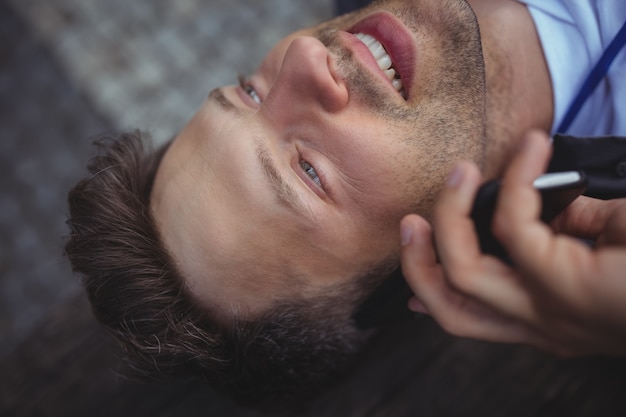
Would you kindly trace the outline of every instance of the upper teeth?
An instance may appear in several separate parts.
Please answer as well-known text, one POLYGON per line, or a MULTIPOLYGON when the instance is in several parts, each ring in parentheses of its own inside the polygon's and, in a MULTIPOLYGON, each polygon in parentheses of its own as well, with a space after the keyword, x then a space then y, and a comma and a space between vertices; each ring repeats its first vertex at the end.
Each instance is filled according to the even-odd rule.
POLYGON ((367 46, 377 62, 379 67, 391 82, 392 86, 400 93, 404 96, 403 85, 399 75, 393 67, 393 64, 389 55, 381 43, 372 36, 364 33, 357 33, 354 35, 358 38, 367 46))

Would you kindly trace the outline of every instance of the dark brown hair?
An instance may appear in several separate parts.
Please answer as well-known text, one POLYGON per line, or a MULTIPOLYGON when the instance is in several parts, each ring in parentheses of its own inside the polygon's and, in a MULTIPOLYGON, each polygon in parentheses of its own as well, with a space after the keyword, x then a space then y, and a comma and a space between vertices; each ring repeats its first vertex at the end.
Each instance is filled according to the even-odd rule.
POLYGON ((254 320, 242 321, 235 316, 227 329, 212 320, 209 313, 197 306, 160 241, 149 205, 151 189, 159 162, 167 148, 167 144, 154 152, 148 147, 146 135, 138 131, 113 136, 103 137, 96 142, 98 153, 88 165, 90 175, 78 183, 69 194, 69 221, 70 233, 65 250, 75 272, 81 275, 96 317, 117 341, 128 370, 135 376, 161 379, 171 377, 191 376, 207 381, 215 388, 229 393, 239 401, 251 404, 298 401, 306 394, 314 394, 320 386, 340 370, 364 336, 356 331, 350 319, 354 305, 338 295, 311 300, 303 300, 281 303, 254 320))

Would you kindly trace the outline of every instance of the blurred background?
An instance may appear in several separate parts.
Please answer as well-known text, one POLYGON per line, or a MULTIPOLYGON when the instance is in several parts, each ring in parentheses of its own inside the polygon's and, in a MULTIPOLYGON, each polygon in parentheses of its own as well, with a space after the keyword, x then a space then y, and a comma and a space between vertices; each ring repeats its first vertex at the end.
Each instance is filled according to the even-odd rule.
MULTIPOLYGON (((18 395, 30 396, 29 401, 38 402, 32 395, 52 397, 59 394, 35 385, 56 385, 54 374, 64 370, 47 368, 48 362, 77 359, 72 349, 85 349, 87 340, 97 345, 102 339, 82 339, 71 346, 64 345, 80 331, 67 315, 89 315, 88 307, 84 304, 79 283, 62 254, 64 241, 67 191, 84 175, 93 137, 105 131, 139 127, 151 132, 157 142, 167 140, 179 130, 214 87, 235 82, 238 74, 251 71, 274 43, 293 30, 312 25, 334 15, 332 0, 132 0, 1 0, 0 5, 0 363, 0 416, 29 408, 18 395)), ((35 408, 32 414, 42 415, 43 410, 35 408)), ((57 411, 48 410, 48 415, 57 415, 57 411)))
POLYGON ((138 127, 150 131, 157 142, 167 140, 175 134, 195 111, 213 87, 234 83, 238 74, 251 72, 274 43, 293 30, 309 26, 332 16, 334 6, 331 0, 175 0, 51 0, 2 0, 0 4, 0 182, 0 355, 10 353, 52 309, 81 289, 62 255, 67 190, 84 174, 93 136, 105 131, 138 127))

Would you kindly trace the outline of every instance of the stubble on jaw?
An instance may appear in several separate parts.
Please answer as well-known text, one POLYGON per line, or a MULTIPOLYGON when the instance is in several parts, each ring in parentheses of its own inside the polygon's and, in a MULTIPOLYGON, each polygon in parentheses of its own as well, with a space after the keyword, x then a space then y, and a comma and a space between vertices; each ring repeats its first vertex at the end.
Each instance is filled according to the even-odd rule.
POLYGON ((411 203, 410 210, 428 217, 445 178, 455 162, 462 159, 475 161, 482 169, 486 156, 486 96, 484 63, 480 35, 475 15, 467 3, 460 1, 449 1, 445 7, 452 7, 454 12, 444 12, 441 7, 431 9, 406 6, 395 7, 387 2, 380 1, 365 10, 332 21, 320 26, 315 35, 333 54, 339 71, 347 85, 351 96, 363 102, 363 111, 371 112, 373 116, 387 121, 390 135, 404 142, 413 159, 409 165, 405 158, 398 158, 397 169, 413 173, 405 185, 406 195, 420 197, 411 203), (446 75, 422 83, 407 103, 401 103, 390 98, 389 89, 374 80, 355 58, 351 51, 341 45, 337 32, 339 27, 347 28, 375 10, 378 5, 401 19, 417 37, 422 37, 420 45, 428 44, 431 50, 420 53, 433 58, 430 75, 446 75))
POLYGON ((445 140, 452 140, 461 135, 475 141, 484 142, 485 134, 485 74, 480 35, 476 18, 472 10, 466 2, 459 0, 438 0, 446 3, 445 8, 455 10, 446 13, 443 6, 434 9, 408 6, 403 2, 401 7, 395 7, 393 2, 380 1, 359 12, 335 19, 320 26, 315 35, 335 57, 337 66, 349 89, 351 95, 364 102, 363 111, 371 111, 374 116, 410 126, 419 126, 421 131, 428 131, 433 136, 438 136, 445 140), (409 28, 416 38, 420 48, 428 48, 418 52, 421 61, 430 60, 425 74, 423 68, 418 68, 418 86, 406 104, 390 99, 388 91, 367 72, 354 57, 350 50, 341 45, 337 32, 346 29, 376 10, 376 6, 395 15, 409 28))

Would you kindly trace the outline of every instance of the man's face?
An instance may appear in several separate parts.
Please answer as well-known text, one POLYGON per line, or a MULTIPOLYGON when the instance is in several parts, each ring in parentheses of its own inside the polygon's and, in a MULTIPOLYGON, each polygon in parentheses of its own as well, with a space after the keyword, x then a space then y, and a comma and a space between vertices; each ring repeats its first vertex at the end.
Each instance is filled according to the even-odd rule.
POLYGON ((159 167, 152 195, 152 208, 166 248, 170 251, 191 290, 206 307, 229 314, 232 310, 244 315, 262 311, 278 300, 319 295, 349 284, 355 275, 383 262, 398 260, 400 219, 410 211, 427 215, 440 185, 453 164, 461 158, 480 162, 484 151, 484 70, 477 24, 469 7, 462 0, 430 0, 420 1, 381 2, 365 10, 286 37, 270 51, 256 72, 240 85, 215 89, 174 141, 159 167), (359 34, 370 35, 385 47, 377 52, 378 44, 359 34), (393 71, 385 71, 390 57, 393 71))

